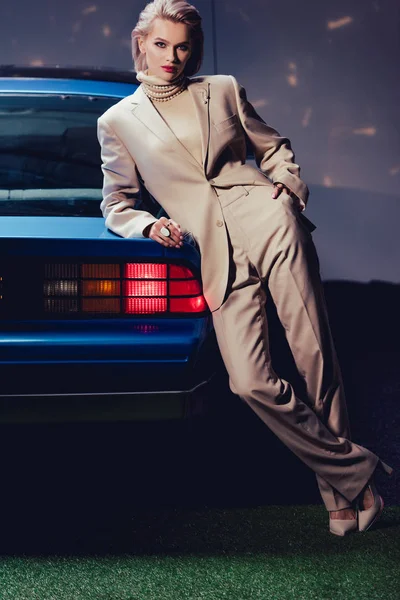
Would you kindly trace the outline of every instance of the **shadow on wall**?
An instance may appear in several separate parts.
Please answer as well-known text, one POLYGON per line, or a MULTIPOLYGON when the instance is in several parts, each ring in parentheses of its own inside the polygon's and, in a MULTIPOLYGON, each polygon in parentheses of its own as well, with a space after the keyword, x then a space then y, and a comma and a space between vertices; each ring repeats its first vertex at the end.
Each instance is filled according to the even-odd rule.
POLYGON ((310 184, 310 196, 305 214, 318 226, 313 235, 320 259, 322 280, 348 280, 356 282, 368 282, 372 280, 400 283, 400 238, 399 233, 400 213, 400 197, 355 189, 341 188, 330 188, 310 184))
MULTIPOLYGON (((397 433, 400 429, 400 372, 398 367, 400 360, 400 238, 399 234, 400 212, 400 197, 346 188, 328 188, 311 185, 307 215, 317 226, 313 236, 319 255, 331 326, 343 374, 353 439, 373 450, 386 459, 396 469, 400 464, 400 445, 397 433)), ((394 486, 387 485, 391 502, 399 502, 394 486)))

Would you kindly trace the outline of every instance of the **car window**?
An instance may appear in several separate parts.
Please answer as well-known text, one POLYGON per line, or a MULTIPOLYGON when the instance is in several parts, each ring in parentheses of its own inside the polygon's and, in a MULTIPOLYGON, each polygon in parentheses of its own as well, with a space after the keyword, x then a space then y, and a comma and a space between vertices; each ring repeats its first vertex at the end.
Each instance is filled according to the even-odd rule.
POLYGON ((119 99, 86 96, 30 94, 26 95, 0 94, 0 215, 44 215, 101 216, 99 205, 102 198, 102 181, 100 148, 97 138, 97 118, 119 99))

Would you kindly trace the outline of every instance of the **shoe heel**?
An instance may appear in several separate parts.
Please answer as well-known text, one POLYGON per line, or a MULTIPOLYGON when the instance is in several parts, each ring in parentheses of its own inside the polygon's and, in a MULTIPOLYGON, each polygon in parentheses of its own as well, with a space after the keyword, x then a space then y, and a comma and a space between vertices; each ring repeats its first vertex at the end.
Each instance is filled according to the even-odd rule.
POLYGON ((368 509, 361 510, 359 507, 358 514, 358 529, 360 532, 364 532, 371 528, 382 514, 384 506, 384 502, 383 498, 379 494, 376 488, 374 481, 371 481, 368 486, 373 496, 373 505, 368 509))
POLYGON ((380 458, 378 463, 388 476, 392 476, 393 474, 393 468, 388 465, 383 461, 380 458))

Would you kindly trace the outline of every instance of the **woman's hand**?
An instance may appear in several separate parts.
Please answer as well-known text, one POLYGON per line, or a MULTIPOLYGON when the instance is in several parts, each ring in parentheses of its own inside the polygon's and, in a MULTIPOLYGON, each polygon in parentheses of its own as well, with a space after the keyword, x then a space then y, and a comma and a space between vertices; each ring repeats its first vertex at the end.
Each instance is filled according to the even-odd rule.
POLYGON ((299 198, 288 188, 281 183, 274 183, 274 190, 272 193, 272 198, 277 198, 280 194, 283 191, 287 193, 290 197, 294 199, 297 208, 301 210, 301 203, 299 198))
POLYGON ((167 219, 166 217, 162 217, 155 222, 154 222, 149 230, 144 230, 143 234, 148 237, 167 247, 181 248, 183 244, 183 237, 180 225, 171 219, 167 219), (162 233, 163 228, 170 230, 170 237, 162 233))

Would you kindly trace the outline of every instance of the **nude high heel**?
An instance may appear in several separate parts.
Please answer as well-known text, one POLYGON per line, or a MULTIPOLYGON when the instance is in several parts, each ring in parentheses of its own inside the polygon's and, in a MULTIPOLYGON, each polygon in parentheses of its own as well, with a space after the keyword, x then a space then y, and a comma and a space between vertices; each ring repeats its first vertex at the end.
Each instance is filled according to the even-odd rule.
POLYGON ((359 500, 358 517, 358 531, 366 531, 375 523, 382 513, 384 507, 384 503, 383 498, 379 495, 374 482, 372 478, 367 486, 370 490, 374 500, 372 506, 368 509, 361 509, 361 499, 359 500))
MULTIPOLYGON (((375 523, 382 513, 384 506, 383 498, 378 493, 372 477, 365 488, 365 490, 368 486, 374 499, 373 505, 368 509, 362 510, 361 505, 361 494, 356 501, 357 505, 356 510, 356 519, 348 520, 343 520, 329 519, 330 525, 330 532, 339 536, 344 536, 355 531, 366 531, 375 523)), ((387 475, 392 476, 393 472, 393 468, 388 465, 380 459, 377 466, 379 466, 384 470, 387 475)))
MULTIPOLYGON (((383 512, 384 504, 383 498, 379 494, 372 477, 365 488, 369 488, 373 498, 373 505, 368 509, 362 509, 362 503, 361 496, 358 500, 358 530, 361 532, 367 531, 376 522, 383 512)), ((393 475, 393 468, 380 459, 377 466, 381 467, 389 477, 393 475)))
POLYGON ((356 511, 356 518, 351 520, 345 520, 329 519, 330 523, 330 532, 335 535, 342 536, 347 535, 354 531, 358 531, 358 521, 357 517, 358 511, 356 511))

